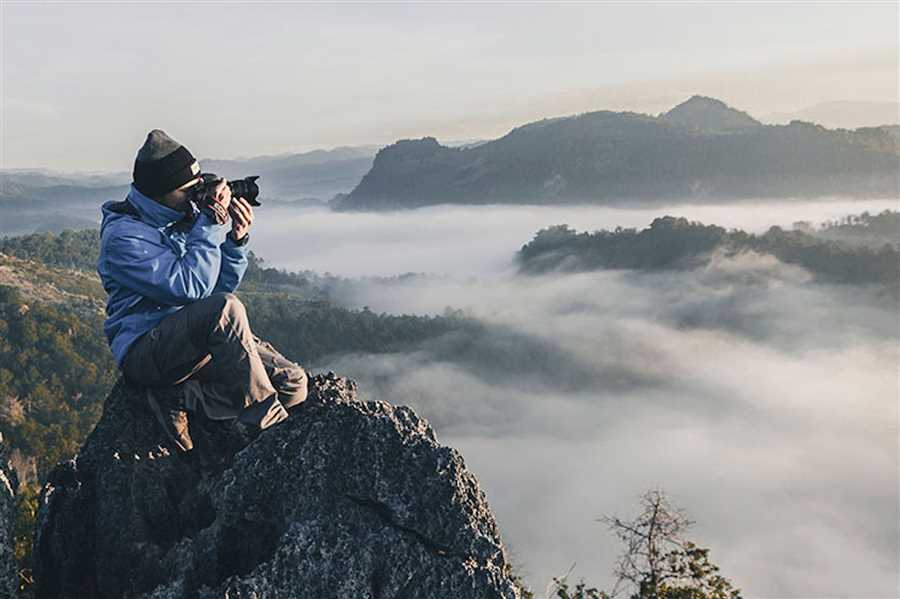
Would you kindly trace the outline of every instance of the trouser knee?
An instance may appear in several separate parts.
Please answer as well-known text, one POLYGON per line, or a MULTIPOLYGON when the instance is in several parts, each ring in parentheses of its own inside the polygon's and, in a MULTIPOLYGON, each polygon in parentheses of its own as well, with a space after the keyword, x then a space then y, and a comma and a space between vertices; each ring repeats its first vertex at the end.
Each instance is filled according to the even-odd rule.
POLYGON ((212 323, 213 327, 221 327, 232 326, 244 327, 248 325, 248 318, 246 308, 239 298, 234 293, 217 293, 208 298, 212 303, 211 307, 212 323))
POLYGON ((214 321, 223 316, 228 316, 234 318, 246 317, 246 310, 242 302, 235 294, 226 292, 220 292, 199 300, 190 304, 192 309, 208 316, 214 321))
POLYGON ((281 402, 285 408, 289 408, 305 401, 308 393, 309 383, 309 379, 307 373, 301 366, 293 363, 284 368, 278 374, 280 379, 276 383, 276 387, 279 392, 279 397, 281 402))
MULTIPOLYGON (((188 322, 193 343, 199 347, 207 347, 212 336, 225 330, 240 331, 247 328, 249 336, 249 324, 245 307, 238 297, 231 293, 217 293, 192 303, 189 307, 191 315, 188 322)), ((237 334, 243 337, 243 332, 237 334)))
POLYGON ((216 299, 216 305, 220 316, 225 316, 232 320, 245 319, 247 315, 245 307, 239 298, 234 293, 217 293, 210 297, 216 299))

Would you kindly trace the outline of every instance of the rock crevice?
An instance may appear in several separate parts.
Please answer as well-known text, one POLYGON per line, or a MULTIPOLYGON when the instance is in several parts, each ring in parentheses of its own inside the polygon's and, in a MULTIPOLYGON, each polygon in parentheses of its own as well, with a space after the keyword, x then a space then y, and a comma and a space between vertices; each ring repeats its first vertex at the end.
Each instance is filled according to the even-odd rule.
POLYGON ((355 504, 365 509, 370 510, 388 526, 410 536, 420 543, 434 555, 440 557, 464 557, 466 556, 452 554, 449 547, 443 546, 419 532, 411 528, 402 525, 396 522, 389 507, 383 503, 375 500, 348 495, 345 497, 355 504))

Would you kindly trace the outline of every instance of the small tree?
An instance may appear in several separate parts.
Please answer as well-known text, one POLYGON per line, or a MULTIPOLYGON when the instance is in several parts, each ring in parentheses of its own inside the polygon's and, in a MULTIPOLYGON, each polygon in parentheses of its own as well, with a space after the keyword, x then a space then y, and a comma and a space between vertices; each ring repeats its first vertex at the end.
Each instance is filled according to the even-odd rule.
MULTIPOLYGON (((567 573, 561 576, 553 577, 552 584, 548 587, 545 599, 610 599, 610 595, 594 587, 590 587, 583 579, 574 585, 574 588, 570 587, 569 578, 575 567, 574 562, 567 573)), ((534 599, 534 595, 527 595, 522 599, 534 599)))
POLYGON ((642 510, 635 520, 625 521, 615 517, 606 516, 601 519, 626 546, 613 571, 618 578, 613 594, 618 594, 621 584, 626 583, 636 591, 631 595, 632 599, 741 599, 740 591, 718 573, 720 569, 708 560, 709 550, 697 546, 684 538, 684 533, 694 524, 682 509, 673 506, 662 491, 652 489, 641 496, 640 503, 642 510))
POLYGON ((576 584, 574 589, 570 589, 566 576, 553 579, 554 586, 552 591, 554 599, 608 599, 609 595, 593 587, 588 587, 586 583, 582 580, 576 584))

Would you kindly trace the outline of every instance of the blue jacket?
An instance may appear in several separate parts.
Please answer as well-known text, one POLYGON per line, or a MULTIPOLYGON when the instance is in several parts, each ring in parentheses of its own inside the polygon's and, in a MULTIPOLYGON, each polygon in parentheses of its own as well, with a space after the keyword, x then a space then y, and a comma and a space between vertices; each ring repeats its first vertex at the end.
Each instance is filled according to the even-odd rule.
POLYGON ((132 186, 124 202, 106 202, 102 207, 101 246, 97 269, 108 296, 104 329, 113 354, 120 368, 131 345, 160 321, 185 305, 218 292, 232 292, 238 287, 248 264, 246 242, 238 246, 228 233, 228 226, 218 224, 206 214, 193 209, 191 214, 176 211, 145 196, 132 186))

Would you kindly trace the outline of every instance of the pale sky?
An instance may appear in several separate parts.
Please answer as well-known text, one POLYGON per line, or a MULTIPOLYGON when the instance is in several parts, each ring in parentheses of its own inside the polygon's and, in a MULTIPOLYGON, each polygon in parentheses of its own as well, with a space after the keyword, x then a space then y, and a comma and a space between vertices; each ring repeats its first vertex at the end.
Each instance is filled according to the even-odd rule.
POLYGON ((658 113, 696 93, 717 97, 757 117, 836 100, 888 102, 898 100, 899 3, 731 3, 356 3, 334 4, 245 2, 68 2, 47 3, 2 1, 2 148, 0 168, 42 167, 65 170, 130 170, 137 149, 150 129, 163 128, 199 157, 227 158, 360 144, 388 144, 399 139, 433 135, 441 141, 498 137, 518 125, 541 118, 604 109, 658 113))

